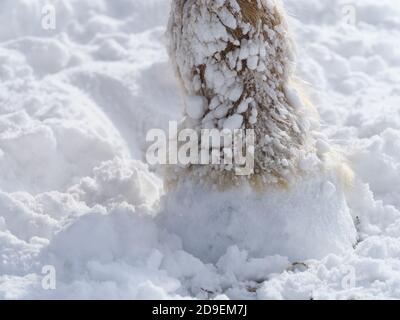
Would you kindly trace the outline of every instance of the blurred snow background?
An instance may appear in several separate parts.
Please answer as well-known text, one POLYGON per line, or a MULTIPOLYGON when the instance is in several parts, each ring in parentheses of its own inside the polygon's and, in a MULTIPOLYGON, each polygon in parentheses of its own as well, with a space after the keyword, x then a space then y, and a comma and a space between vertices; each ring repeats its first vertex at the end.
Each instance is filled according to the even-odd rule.
POLYGON ((169 67, 164 42, 165 26, 168 18, 169 0, 1 0, 0 5, 0 169, 0 298, 166 298, 333 299, 400 298, 400 46, 400 4, 391 0, 285 0, 286 9, 292 16, 290 22, 298 44, 298 76, 308 82, 307 91, 321 115, 325 134, 345 151, 359 179, 350 206, 359 228, 360 242, 354 249, 342 254, 332 254, 320 260, 294 261, 289 257, 277 256, 255 257, 246 250, 232 246, 212 263, 184 249, 180 238, 164 230, 155 217, 163 191, 161 181, 144 166, 145 134, 149 128, 165 128, 170 120, 179 118, 181 102, 174 77, 169 67), (56 9, 56 30, 42 29, 42 7, 51 3, 56 9), (44 290, 42 268, 47 265, 55 266, 57 273, 57 290, 44 290))

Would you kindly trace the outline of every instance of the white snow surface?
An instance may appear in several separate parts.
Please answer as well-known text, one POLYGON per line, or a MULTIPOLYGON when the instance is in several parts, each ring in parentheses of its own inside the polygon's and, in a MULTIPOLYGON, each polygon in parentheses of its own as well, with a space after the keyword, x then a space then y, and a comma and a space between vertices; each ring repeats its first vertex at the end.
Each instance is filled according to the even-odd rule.
MULTIPOLYGON (((164 36, 169 10, 169 0, 3 0, 0 4, 0 185, 0 299, 50 298, 173 299, 375 299, 400 298, 400 47, 400 4, 391 0, 284 0, 285 7, 291 15, 290 24, 298 44, 297 75, 307 82, 307 93, 321 115, 323 136, 328 136, 334 148, 344 152, 357 177, 345 205, 334 184, 324 177, 305 182, 302 190, 261 195, 239 189, 222 195, 189 188, 166 194, 161 181, 144 163, 145 135, 151 128, 167 128, 169 120, 180 118, 183 103, 166 53, 164 36), (353 241, 351 231, 346 229, 349 224, 323 214, 336 207, 351 214, 358 230, 357 243, 349 248, 340 244, 353 241), (41 26, 42 6, 49 3, 56 7, 57 30, 44 30, 41 26), (56 271, 56 290, 44 290, 42 267, 53 265, 56 271), (263 232, 284 225, 288 218, 297 228, 288 230, 287 237, 263 232), (337 244, 325 240, 339 234, 337 244), (354 21, 348 20, 348 11, 354 14, 354 21)), ((322 136, 318 149, 323 153, 330 147, 322 136)), ((202 111, 194 106, 195 117, 202 111)))

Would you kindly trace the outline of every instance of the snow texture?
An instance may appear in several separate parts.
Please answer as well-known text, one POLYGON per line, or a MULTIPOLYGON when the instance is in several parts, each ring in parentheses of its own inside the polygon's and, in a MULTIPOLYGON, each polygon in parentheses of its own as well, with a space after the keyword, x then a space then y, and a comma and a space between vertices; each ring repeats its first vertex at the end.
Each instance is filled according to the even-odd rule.
MULTIPOLYGON (((43 0, 3 0, 0 4, 0 198, 0 299, 61 298, 163 299, 168 298, 252 299, 369 299, 400 298, 400 51, 397 44, 400 36, 400 5, 391 0, 331 0, 284 0, 285 7, 292 16, 288 22, 298 46, 297 68, 293 74, 309 83, 304 89, 321 116, 321 129, 314 133, 316 152, 302 158, 299 164, 305 171, 312 170, 324 155, 333 151, 343 152, 356 176, 348 189, 332 171, 309 176, 287 191, 272 189, 268 195, 251 192, 245 188, 222 193, 192 184, 189 188, 178 188, 166 194, 161 179, 144 164, 145 136, 149 128, 167 128, 169 120, 180 118, 182 101, 165 46, 165 36, 170 0, 53 0, 57 15, 57 30, 44 30, 41 25, 43 0), (44 290, 42 267, 52 264, 56 269, 56 290, 44 290), (357 240, 350 227, 354 224, 357 229, 357 240)), ((190 113, 195 120, 201 119, 205 110, 202 99, 192 94, 190 113)), ((296 110, 305 106, 292 86, 283 88, 290 105, 296 110)), ((250 71, 263 72, 259 59, 243 51, 250 71)), ((249 98, 237 105, 239 115, 249 112, 255 102, 249 98)), ((210 80, 217 89, 226 84, 225 75, 214 72, 210 80)), ((224 24, 234 28, 238 22, 226 12, 220 17, 224 24)), ((209 108, 226 117, 218 101, 210 101, 209 108)), ((236 101, 241 88, 235 87, 229 91, 230 101, 236 101)), ((215 36, 224 37, 222 28, 215 36)), ((290 164, 282 159, 283 168, 290 164)))

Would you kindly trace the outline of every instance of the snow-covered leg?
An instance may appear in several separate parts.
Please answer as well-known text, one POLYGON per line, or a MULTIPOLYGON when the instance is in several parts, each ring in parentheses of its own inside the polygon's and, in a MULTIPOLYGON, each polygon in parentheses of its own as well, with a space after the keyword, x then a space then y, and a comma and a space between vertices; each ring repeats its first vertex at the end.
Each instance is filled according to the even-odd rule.
MULTIPOLYGON (((301 160, 316 154, 315 142, 310 133, 310 124, 313 120, 313 110, 305 106, 295 90, 292 75, 295 62, 294 48, 281 6, 278 1, 242 0, 211 1, 207 0, 173 1, 169 27, 170 45, 170 54, 183 88, 186 108, 185 114, 186 118, 182 126, 198 129, 255 129, 255 169, 253 174, 246 177, 253 183, 265 185, 275 184, 286 185, 301 173, 301 160)), ((232 167, 210 166, 206 168, 199 166, 191 166, 192 176, 206 176, 217 182, 233 185, 237 179, 244 179, 233 174, 232 167)))
POLYGON ((174 178, 178 181, 167 197, 164 224, 182 237, 187 248, 204 258, 210 250, 215 250, 215 258, 230 245, 240 245, 256 255, 273 254, 285 254, 294 259, 320 257, 326 254, 352 248, 357 234, 345 199, 345 186, 351 178, 351 170, 347 170, 341 159, 319 132, 319 121, 315 111, 304 102, 297 90, 293 78, 295 59, 294 45, 287 26, 285 14, 279 0, 174 0, 172 4, 169 32, 170 41, 169 50, 176 72, 181 83, 185 102, 185 117, 180 127, 196 129, 253 129, 255 133, 254 159, 256 168, 252 174, 245 176, 237 176, 231 166, 218 165, 210 166, 192 165, 166 175, 168 182, 174 178), (223 188, 216 191, 215 185, 223 188))

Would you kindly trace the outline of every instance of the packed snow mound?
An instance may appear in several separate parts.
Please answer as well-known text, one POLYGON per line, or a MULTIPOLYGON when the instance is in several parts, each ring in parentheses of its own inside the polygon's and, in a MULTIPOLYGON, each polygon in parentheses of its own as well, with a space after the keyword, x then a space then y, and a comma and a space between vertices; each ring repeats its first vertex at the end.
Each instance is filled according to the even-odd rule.
MULTIPOLYGON (((263 249, 259 245, 261 225, 247 239, 241 229, 236 242, 228 238, 230 230, 224 229, 226 241, 207 254, 203 246, 209 239, 194 243, 194 238, 215 229, 222 220, 209 221, 222 205, 210 208, 216 196, 210 192, 210 206, 205 194, 193 194, 206 200, 196 203, 191 195, 197 190, 177 190, 167 203, 168 219, 160 216, 163 194, 162 181, 143 164, 146 132, 153 128, 167 128, 169 120, 178 119, 182 103, 173 73, 169 65, 164 36, 170 4, 169 0, 54 0, 58 24, 54 31, 41 28, 42 10, 45 0, 2 0, 0 6, 0 18, 4 26, 0 31, 0 298, 98 298, 323 299, 399 298, 400 207, 400 157, 399 146, 400 128, 399 97, 400 51, 397 45, 400 34, 399 4, 390 0, 319 1, 313 0, 285 0, 284 5, 293 16, 289 23, 300 45, 297 74, 310 84, 306 89, 321 115, 323 133, 344 151, 358 178, 347 194, 347 206, 340 202, 341 193, 321 179, 306 195, 318 210, 335 209, 350 210, 358 231, 358 242, 353 250, 344 238, 338 243, 327 242, 328 249, 316 242, 315 247, 305 251, 263 249), (195 221, 201 222, 191 237, 185 233, 183 221, 194 214, 187 211, 171 211, 172 207, 183 208, 185 201, 197 209, 212 208, 207 212, 196 216, 189 227, 193 230, 195 221), (48 265, 56 267, 56 290, 45 290, 42 284, 44 278, 43 267, 48 265), (300 255, 315 258, 299 261, 293 259, 300 255)), ((297 219, 298 225, 308 234, 307 218, 316 231, 317 223, 302 210, 298 219, 290 206, 301 196, 294 190, 290 202, 282 195, 272 193, 269 199, 246 193, 253 202, 241 203, 230 193, 225 196, 252 224, 268 220, 265 210, 253 217, 248 210, 261 205, 270 207, 272 213, 284 204, 289 209, 283 217, 297 219)), ((322 225, 318 232, 335 230, 346 225, 336 222, 331 226, 322 225)), ((238 227, 237 221, 231 220, 232 229, 238 227)), ((347 233, 352 243, 352 230, 347 233)))
POLYGON ((287 257, 292 261, 302 261, 312 258, 322 258, 331 253, 339 254, 352 250, 356 242, 356 231, 344 193, 337 182, 325 176, 306 178, 286 190, 279 189, 257 192, 250 187, 238 187, 221 192, 204 185, 196 185, 189 182, 180 185, 165 197, 165 211, 159 216, 161 225, 182 239, 184 249, 205 261, 216 262, 230 247, 235 245, 246 251, 253 257, 260 258, 272 255, 281 255, 287 257))

